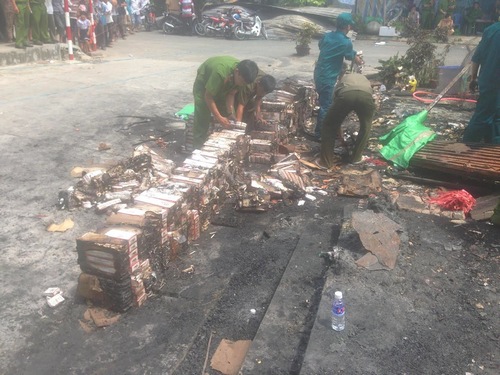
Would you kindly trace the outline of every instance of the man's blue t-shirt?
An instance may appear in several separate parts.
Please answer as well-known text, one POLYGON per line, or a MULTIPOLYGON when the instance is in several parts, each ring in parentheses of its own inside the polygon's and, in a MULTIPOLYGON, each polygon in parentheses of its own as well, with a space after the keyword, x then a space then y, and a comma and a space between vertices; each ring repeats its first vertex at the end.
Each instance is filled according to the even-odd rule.
POLYGON ((337 78, 341 71, 344 58, 351 60, 356 56, 356 51, 354 51, 351 40, 341 31, 334 31, 325 34, 319 42, 320 54, 315 68, 314 75, 315 84, 317 90, 320 90, 322 85, 331 86, 335 85, 337 78))

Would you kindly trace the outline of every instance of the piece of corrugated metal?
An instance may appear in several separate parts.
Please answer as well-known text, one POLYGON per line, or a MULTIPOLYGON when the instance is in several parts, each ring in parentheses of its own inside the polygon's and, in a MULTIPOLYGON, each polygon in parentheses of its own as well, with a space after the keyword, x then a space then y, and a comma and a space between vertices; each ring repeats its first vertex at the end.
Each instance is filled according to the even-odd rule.
POLYGON ((432 141, 427 144, 413 156, 410 162, 410 166, 439 171, 453 175, 464 176, 470 178, 482 178, 490 179, 494 181, 500 181, 500 145, 477 143, 469 143, 465 145, 461 143, 442 141, 432 141))

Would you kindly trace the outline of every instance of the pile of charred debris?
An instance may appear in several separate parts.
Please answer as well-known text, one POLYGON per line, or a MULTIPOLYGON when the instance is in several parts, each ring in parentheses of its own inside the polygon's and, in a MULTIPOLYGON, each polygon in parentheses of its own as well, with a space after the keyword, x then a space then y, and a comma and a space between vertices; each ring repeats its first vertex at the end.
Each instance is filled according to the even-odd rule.
MULTIPOLYGON (((327 171, 318 169, 313 161, 320 147, 305 136, 312 130, 317 96, 311 83, 286 79, 278 90, 266 97, 262 109, 266 122, 252 125, 251 131, 237 127, 213 132, 202 148, 195 150, 179 165, 163 157, 151 147, 139 145, 131 157, 107 169, 87 169, 75 186, 59 193, 59 209, 70 209, 78 207, 93 208, 107 217, 96 229, 77 238, 78 262, 82 272, 79 278, 78 294, 96 305, 122 313, 133 306, 139 306, 163 285, 165 272, 171 262, 205 231, 228 197, 235 202, 235 210, 256 212, 268 210, 273 204, 284 202, 302 205, 329 196, 344 195, 356 197, 383 195, 397 208, 448 217, 462 223, 470 211, 459 205, 443 207, 430 201, 443 193, 442 184, 436 183, 439 188, 422 187, 422 183, 437 181, 393 168, 379 156, 377 137, 396 125, 402 117, 423 108, 407 98, 401 98, 379 90, 377 84, 374 96, 379 106, 378 115, 374 120, 372 139, 362 164, 350 167, 342 163, 342 155, 346 150, 339 151, 339 166, 327 171)), ((427 165, 429 170, 440 166, 449 170, 473 170, 472 174, 495 182, 500 180, 500 167, 490 163, 487 173, 473 171, 485 169, 474 161, 474 151, 486 149, 475 145, 449 148, 456 139, 445 142, 432 142, 415 155, 415 166, 427 165)), ((454 136, 464 127, 448 115, 438 131, 454 136)), ((356 133, 356 118, 353 114, 345 123, 344 134, 347 145, 356 133)), ((476 219, 487 219, 498 199, 498 195, 476 215, 476 219)), ((500 147, 489 147, 486 152, 500 160, 500 147)), ((446 108, 440 110, 453 113, 457 112, 446 108)))

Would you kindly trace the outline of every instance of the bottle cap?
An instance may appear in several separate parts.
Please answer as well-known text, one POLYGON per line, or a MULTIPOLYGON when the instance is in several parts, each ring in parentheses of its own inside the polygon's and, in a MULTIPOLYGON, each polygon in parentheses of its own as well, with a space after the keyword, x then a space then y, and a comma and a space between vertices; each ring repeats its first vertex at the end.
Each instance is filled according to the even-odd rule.
POLYGON ((338 299, 342 299, 343 297, 343 295, 341 291, 336 291, 335 294, 335 298, 338 299))

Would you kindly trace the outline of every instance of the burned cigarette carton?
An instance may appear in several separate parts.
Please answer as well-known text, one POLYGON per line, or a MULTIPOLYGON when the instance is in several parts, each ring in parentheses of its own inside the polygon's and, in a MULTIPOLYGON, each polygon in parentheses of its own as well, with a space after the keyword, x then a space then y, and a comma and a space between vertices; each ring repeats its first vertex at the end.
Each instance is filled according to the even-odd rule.
POLYGON ((130 260, 129 253, 134 250, 135 245, 128 239, 117 238, 98 233, 88 232, 76 240, 77 244, 78 262, 82 271, 101 277, 118 280, 129 276, 130 272, 130 260))
POLYGON ((197 149, 193 151, 192 156, 197 155, 208 158, 215 159, 219 161, 223 158, 223 156, 215 151, 210 151, 199 149, 197 149))
POLYGON ((109 281, 103 285, 100 282, 101 279, 97 276, 85 273, 81 273, 78 279, 77 294, 81 297, 91 301, 93 305, 102 307, 121 312, 128 310, 133 305, 132 292, 129 276, 126 280, 121 280, 113 282, 109 281))
POLYGON ((214 159, 211 161, 205 161, 197 160, 190 158, 184 160, 183 165, 197 168, 211 170, 209 169, 216 168, 218 165, 218 160, 214 159))
POLYGON ((171 177, 171 181, 181 183, 185 183, 183 184, 189 185, 197 189, 199 189, 203 187, 204 183, 204 179, 195 178, 189 177, 187 177, 183 175, 172 175, 171 177))
POLYGON ((124 224, 135 225, 142 228, 147 226, 160 227, 167 226, 168 210, 158 207, 150 205, 150 206, 142 205, 144 206, 136 206, 124 208, 115 213, 111 214, 105 221, 109 224, 124 224))
POLYGON ((188 222, 188 243, 190 243, 197 240, 200 236, 201 231, 200 220, 199 211, 197 210, 190 210, 187 212, 188 222))
POLYGON ((249 162, 259 164, 272 164, 273 160, 273 156, 271 153, 257 152, 252 152, 249 156, 249 162))
POLYGON ((134 306, 137 307, 141 307, 147 299, 147 295, 145 291, 139 296, 135 296, 134 294, 134 306))
MULTIPOLYGON (((206 142, 199 150, 203 152, 215 153, 216 154, 220 157, 227 157, 228 153, 228 149, 225 148, 223 149, 216 146, 211 145, 207 145, 206 142)), ((193 153, 197 151, 198 150, 194 150, 193 153)))
POLYGON ((254 139, 258 139, 265 140, 273 142, 275 142, 277 138, 277 136, 276 132, 270 131, 252 131, 250 134, 251 138, 254 139))
POLYGON ((275 148, 272 142, 267 140, 256 139, 252 139, 250 142, 250 148, 251 152, 271 153, 273 152, 275 148))
POLYGON ((184 199, 182 195, 172 194, 167 193, 157 188, 151 188, 141 193, 140 196, 145 197, 149 197, 173 203, 173 206, 168 209, 172 210, 177 209, 180 205, 184 199))
POLYGON ((219 163, 220 161, 218 157, 215 157, 207 156, 205 152, 205 154, 199 153, 194 153, 191 155, 191 159, 198 161, 204 162, 205 163, 209 163, 213 165, 215 165, 219 163))
POLYGON ((152 197, 148 194, 141 193, 140 195, 135 197, 134 200, 135 203, 147 204, 160 207, 167 211, 167 215, 168 215, 170 210, 171 210, 175 207, 176 203, 156 198, 152 197))

